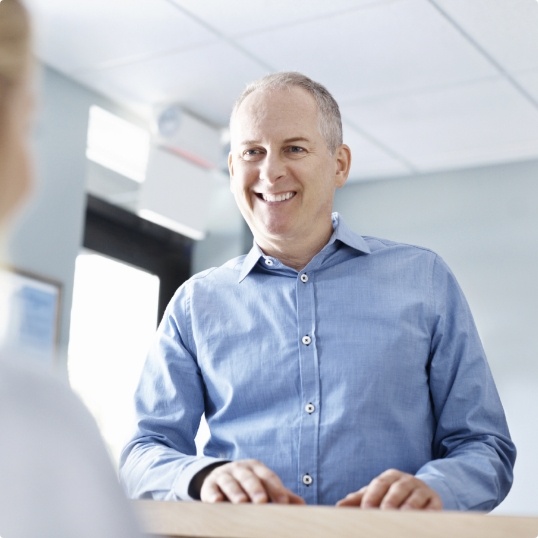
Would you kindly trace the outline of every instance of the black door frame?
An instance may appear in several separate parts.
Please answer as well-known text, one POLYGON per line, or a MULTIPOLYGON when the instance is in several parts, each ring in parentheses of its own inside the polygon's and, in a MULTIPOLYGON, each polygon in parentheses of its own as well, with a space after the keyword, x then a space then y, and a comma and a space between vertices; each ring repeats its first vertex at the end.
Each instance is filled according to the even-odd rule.
POLYGON ((93 195, 87 194, 86 217, 83 242, 84 247, 110 257, 143 269, 158 276, 160 280, 158 308, 158 321, 162 318, 166 306, 179 286, 190 277, 194 241, 173 231, 144 219, 131 212, 110 203, 93 195))

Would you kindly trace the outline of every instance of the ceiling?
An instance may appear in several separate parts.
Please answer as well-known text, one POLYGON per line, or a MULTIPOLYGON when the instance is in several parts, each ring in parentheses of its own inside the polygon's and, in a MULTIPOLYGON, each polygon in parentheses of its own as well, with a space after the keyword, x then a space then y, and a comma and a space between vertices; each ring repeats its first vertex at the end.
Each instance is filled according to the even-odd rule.
POLYGON ((64 74, 149 118, 154 106, 174 102, 214 126, 225 127, 232 104, 246 83, 274 70, 299 70, 327 86, 341 105, 346 140, 355 157, 350 180, 365 180, 538 158, 538 1, 530 0, 119 0, 26 0, 35 21, 39 59, 64 74))

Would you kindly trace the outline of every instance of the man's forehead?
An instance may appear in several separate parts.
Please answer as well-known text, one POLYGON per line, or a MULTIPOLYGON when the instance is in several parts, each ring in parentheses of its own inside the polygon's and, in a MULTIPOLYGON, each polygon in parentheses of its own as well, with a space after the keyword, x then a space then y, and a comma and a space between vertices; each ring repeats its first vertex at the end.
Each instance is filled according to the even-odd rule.
POLYGON ((230 126, 232 136, 239 135, 241 139, 254 140, 264 136, 268 128, 288 131, 286 137, 306 138, 308 134, 309 113, 315 112, 317 121, 317 104, 311 95, 301 88, 294 87, 274 90, 257 90, 248 95, 236 110, 231 120, 230 126))
POLYGON ((304 89, 297 86, 290 86, 279 88, 263 88, 255 90, 244 98, 237 111, 248 109, 261 110, 262 111, 273 106, 277 106, 281 103, 286 103, 292 101, 303 103, 305 106, 312 105, 316 106, 315 100, 309 92, 304 89))
POLYGON ((294 143, 311 141, 314 136, 312 130, 318 131, 316 124, 310 127, 299 121, 293 122, 263 121, 262 117, 249 116, 242 118, 247 121, 239 121, 232 125, 230 133, 233 144, 242 146, 256 144, 273 142, 282 143, 294 143))

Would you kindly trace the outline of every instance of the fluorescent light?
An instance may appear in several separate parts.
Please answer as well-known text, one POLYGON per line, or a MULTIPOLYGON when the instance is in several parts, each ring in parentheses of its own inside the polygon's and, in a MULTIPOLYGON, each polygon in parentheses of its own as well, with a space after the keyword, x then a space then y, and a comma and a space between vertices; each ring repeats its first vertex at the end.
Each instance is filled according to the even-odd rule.
POLYGON ((206 236, 205 232, 193 228, 170 218, 164 216, 154 211, 146 209, 142 209, 137 212, 140 217, 160 225, 178 233, 196 240, 203 240, 206 236))

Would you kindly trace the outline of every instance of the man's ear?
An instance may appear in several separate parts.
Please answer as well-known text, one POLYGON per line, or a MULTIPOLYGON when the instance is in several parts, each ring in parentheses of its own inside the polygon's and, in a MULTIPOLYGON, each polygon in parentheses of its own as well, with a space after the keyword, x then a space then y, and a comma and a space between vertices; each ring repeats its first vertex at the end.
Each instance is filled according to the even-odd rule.
POLYGON ((349 174, 351 163, 351 149, 345 144, 343 144, 336 149, 335 160, 337 168, 335 178, 335 184, 338 189, 343 186, 347 180, 349 174))
POLYGON ((233 193, 233 174, 234 176, 233 168, 233 164, 232 153, 230 152, 228 156, 228 166, 230 178, 230 189, 233 193))

